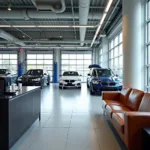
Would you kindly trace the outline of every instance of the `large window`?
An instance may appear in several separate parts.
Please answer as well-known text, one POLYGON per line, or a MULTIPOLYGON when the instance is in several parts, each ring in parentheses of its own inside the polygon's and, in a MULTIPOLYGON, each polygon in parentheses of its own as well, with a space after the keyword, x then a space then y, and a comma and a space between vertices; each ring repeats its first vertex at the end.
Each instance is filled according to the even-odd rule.
POLYGON ((65 71, 78 71, 79 74, 82 75, 81 78, 83 82, 86 82, 87 75, 89 72, 88 66, 92 64, 92 52, 86 52, 88 53, 84 52, 83 53, 81 52, 62 52, 61 57, 61 73, 63 73, 65 71))
POLYGON ((102 66, 102 47, 99 51, 99 65, 102 66))
POLYGON ((27 70, 32 69, 43 69, 48 71, 51 76, 51 82, 53 79, 53 54, 41 54, 37 53, 39 54, 27 54, 27 70))
POLYGON ((147 48, 146 53, 146 59, 147 57, 146 62, 146 73, 147 71, 146 76, 146 86, 149 92, 150 90, 150 0, 148 0, 147 3, 147 10, 146 14, 147 12, 146 23, 147 27, 146 28, 146 36, 147 34, 146 43, 147 48))
POLYGON ((13 73, 17 73, 17 54, 0 54, 0 69, 10 69, 13 73))
POLYGON ((121 79, 123 76, 123 46, 122 42, 123 38, 122 36, 122 32, 120 33, 114 38, 109 42, 109 68, 111 68, 113 70, 115 74, 118 74, 121 79))

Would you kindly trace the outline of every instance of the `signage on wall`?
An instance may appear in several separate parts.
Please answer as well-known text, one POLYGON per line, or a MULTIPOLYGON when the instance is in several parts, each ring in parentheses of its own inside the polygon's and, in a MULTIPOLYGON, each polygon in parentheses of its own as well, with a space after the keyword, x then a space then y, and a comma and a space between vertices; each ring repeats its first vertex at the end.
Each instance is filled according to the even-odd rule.
POLYGON ((19 52, 23 52, 23 48, 21 48, 20 47, 19 52))

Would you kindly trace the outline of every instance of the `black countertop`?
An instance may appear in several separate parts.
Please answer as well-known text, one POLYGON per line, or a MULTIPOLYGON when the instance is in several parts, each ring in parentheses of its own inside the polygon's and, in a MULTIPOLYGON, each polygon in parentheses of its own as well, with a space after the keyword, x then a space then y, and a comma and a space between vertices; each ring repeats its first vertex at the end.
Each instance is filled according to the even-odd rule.
POLYGON ((7 99, 12 100, 16 98, 17 97, 19 97, 29 93, 33 91, 41 88, 40 86, 24 86, 23 85, 22 90, 16 91, 16 94, 12 95, 0 95, 0 100, 3 99, 7 99))

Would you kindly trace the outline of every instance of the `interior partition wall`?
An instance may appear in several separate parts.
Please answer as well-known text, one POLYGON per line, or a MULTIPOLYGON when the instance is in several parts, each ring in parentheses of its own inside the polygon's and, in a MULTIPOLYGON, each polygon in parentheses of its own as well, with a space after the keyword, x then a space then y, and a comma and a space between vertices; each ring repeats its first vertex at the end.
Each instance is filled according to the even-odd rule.
POLYGON ((12 73, 15 73, 16 75, 18 68, 18 56, 17 51, 8 51, 2 52, 4 51, 1 52, 0 50, 0 69, 8 69, 12 71, 12 73))
POLYGON ((89 68, 88 68, 92 63, 92 51, 61 51, 61 73, 62 75, 64 71, 78 71, 79 74, 82 75, 81 78, 82 82, 86 82, 87 75, 89 72, 89 68))
POLYGON ((146 13, 146 54, 145 52, 146 60, 146 84, 145 82, 147 91, 150 91, 150 0, 148 0, 146 6, 147 6, 146 13))
POLYGON ((44 69, 44 71, 46 71, 50 74, 51 78, 51 81, 53 81, 53 51, 33 51, 35 52, 31 51, 28 51, 26 55, 27 70, 32 69, 44 69))
POLYGON ((119 34, 118 34, 113 38, 109 41, 109 68, 113 70, 114 73, 119 75, 120 78, 123 78, 123 35, 121 31, 119 34))

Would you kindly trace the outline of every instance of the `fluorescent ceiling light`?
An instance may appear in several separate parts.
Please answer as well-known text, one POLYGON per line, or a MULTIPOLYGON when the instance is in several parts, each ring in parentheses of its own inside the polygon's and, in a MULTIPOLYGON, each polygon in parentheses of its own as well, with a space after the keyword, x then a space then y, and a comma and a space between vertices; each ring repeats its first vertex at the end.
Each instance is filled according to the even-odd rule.
POLYGON ((37 26, 35 25, 12 25, 12 27, 21 28, 35 28, 37 26))
POLYGON ((7 28, 11 27, 22 28, 37 28, 35 27, 42 28, 94 28, 98 26, 96 25, 97 26, 93 25, 0 25, 0 27, 7 28))
POLYGON ((12 26, 10 25, 0 25, 0 27, 6 28, 5 27, 7 28, 12 26))
POLYGON ((101 19, 100 24, 101 25, 102 25, 106 17, 107 13, 104 13, 101 19))
POLYGON ((105 9, 105 12, 108 12, 110 8, 113 1, 114 0, 109 0, 107 5, 105 9))
POLYGON ((97 29, 95 35, 97 36, 100 30, 101 26, 101 24, 100 24, 97 29))
POLYGON ((99 24, 98 28, 97 29, 93 39, 90 47, 92 47, 96 39, 99 32, 104 21, 106 17, 107 13, 109 10, 113 1, 114 0, 109 0, 104 12, 99 24))
POLYGON ((84 27, 89 28, 95 28, 97 26, 89 25, 73 25, 70 27, 77 28, 86 28, 84 27))
POLYGON ((71 26, 67 25, 38 25, 35 27, 44 28, 69 28, 71 26))

